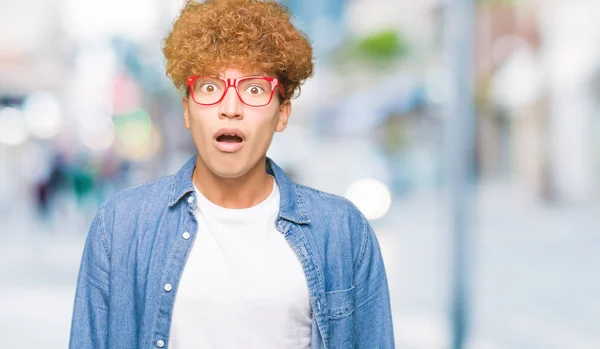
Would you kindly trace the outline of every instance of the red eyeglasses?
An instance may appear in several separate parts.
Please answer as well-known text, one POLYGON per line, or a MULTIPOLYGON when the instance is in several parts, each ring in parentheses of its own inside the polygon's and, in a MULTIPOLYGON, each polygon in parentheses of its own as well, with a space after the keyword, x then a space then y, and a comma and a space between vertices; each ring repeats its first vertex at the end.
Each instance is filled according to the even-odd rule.
POLYGON ((284 93, 283 85, 279 84, 279 79, 262 76, 252 76, 235 79, 228 79, 211 76, 190 76, 187 80, 191 95, 195 103, 205 106, 209 106, 217 104, 221 102, 230 87, 234 87, 241 102, 252 107, 260 107, 268 105, 271 102, 276 86, 283 97, 284 93))

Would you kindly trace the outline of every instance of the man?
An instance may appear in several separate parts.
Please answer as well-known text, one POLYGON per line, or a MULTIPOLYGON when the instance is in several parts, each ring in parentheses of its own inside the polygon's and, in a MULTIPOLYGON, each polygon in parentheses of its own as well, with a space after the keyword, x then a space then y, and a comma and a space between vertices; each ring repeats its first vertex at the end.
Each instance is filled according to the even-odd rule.
POLYGON ((312 75, 312 50, 305 36, 290 23, 287 10, 274 1, 242 0, 208 1, 203 3, 187 2, 164 44, 168 75, 177 87, 185 90, 183 99, 184 123, 191 133, 198 152, 175 174, 123 190, 103 203, 91 224, 83 254, 76 292, 70 343, 70 348, 210 348, 290 349, 295 348, 343 348, 385 349, 394 347, 387 277, 376 236, 364 216, 347 199, 293 183, 266 154, 274 134, 285 130, 291 111, 290 99, 303 81, 312 75))

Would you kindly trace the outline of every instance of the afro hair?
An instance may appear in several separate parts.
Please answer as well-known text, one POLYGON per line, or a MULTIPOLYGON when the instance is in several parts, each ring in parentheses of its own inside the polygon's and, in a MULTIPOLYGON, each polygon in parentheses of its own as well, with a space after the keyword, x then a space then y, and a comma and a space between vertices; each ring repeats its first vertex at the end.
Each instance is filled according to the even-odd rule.
POLYGON ((166 74, 178 89, 187 90, 187 78, 192 75, 215 75, 229 67, 236 67, 242 70, 276 75, 285 88, 284 100, 294 96, 303 82, 313 74, 313 54, 311 46, 306 35, 291 23, 288 9, 275 1, 245 0, 210 0, 200 3, 193 0, 188 0, 163 43, 163 50, 166 60, 166 74))

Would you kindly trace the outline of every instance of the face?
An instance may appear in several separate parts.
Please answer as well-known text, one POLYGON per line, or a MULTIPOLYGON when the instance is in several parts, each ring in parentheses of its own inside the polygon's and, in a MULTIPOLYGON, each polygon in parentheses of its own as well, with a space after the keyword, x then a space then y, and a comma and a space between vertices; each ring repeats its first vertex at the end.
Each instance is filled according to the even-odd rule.
MULTIPOLYGON (((270 103, 262 107, 250 107, 241 102, 234 88, 230 87, 219 104, 209 106, 205 106, 195 103, 191 95, 183 97, 183 104, 185 127, 190 130, 198 152, 198 165, 203 165, 219 177, 232 179, 241 177, 256 166, 265 157, 275 132, 281 132, 285 130, 291 110, 290 100, 279 101, 277 88, 270 103), (223 129, 228 129, 229 133, 242 133, 243 140, 231 136, 221 135, 223 129)), ((220 78, 233 79, 249 76, 264 76, 265 74, 246 72, 233 68, 229 68, 220 73, 220 78)), ((212 91, 213 86, 208 86, 205 90, 212 91)), ((248 93, 256 93, 257 89, 253 89, 248 93)))

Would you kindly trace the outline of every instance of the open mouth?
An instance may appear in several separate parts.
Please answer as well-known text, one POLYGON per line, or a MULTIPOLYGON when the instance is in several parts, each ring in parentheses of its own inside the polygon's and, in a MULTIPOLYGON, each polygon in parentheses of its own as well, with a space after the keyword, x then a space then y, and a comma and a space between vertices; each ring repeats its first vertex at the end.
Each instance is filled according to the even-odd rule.
POLYGON ((216 138, 217 142, 232 143, 240 143, 242 142, 242 138, 234 134, 224 134, 222 135, 221 135, 216 138))
POLYGON ((242 132, 236 129, 232 129, 230 130, 219 130, 220 135, 215 138, 214 141, 216 148, 223 152, 228 153, 234 153, 238 151, 243 147, 245 142, 245 138, 242 132))

